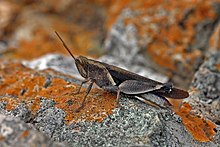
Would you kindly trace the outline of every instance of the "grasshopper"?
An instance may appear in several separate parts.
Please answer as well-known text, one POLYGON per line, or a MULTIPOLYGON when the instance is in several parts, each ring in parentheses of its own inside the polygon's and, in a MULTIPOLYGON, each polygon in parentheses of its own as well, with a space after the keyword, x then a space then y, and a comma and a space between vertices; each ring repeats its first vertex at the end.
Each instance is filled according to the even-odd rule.
POLYGON ((84 107, 86 100, 87 96, 92 88, 94 83, 99 87, 107 91, 117 93, 117 97, 116 101, 119 106, 119 98, 121 93, 126 94, 124 95, 134 96, 144 102, 149 101, 155 104, 160 106, 158 107, 163 107, 172 106, 169 102, 165 97, 176 99, 181 99, 186 98, 189 96, 188 92, 177 88, 173 87, 172 83, 163 83, 141 76, 137 74, 118 67, 113 65, 108 64, 81 56, 75 57, 65 43, 59 34, 55 31, 56 34, 62 43, 65 48, 73 58, 76 66, 80 74, 85 80, 81 82, 78 90, 75 94, 80 93, 81 87, 86 83, 90 83, 87 88, 86 93, 81 104, 82 105, 75 110, 78 112, 84 107))

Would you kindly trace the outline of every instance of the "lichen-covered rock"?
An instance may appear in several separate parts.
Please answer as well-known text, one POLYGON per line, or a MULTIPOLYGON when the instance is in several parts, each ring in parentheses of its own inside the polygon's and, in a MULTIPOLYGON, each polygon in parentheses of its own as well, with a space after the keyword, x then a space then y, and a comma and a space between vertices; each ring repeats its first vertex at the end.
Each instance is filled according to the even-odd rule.
POLYGON ((220 120, 219 122, 220 114, 220 53, 218 52, 213 52, 215 53, 211 53, 200 67, 198 71, 195 74, 194 79, 191 86, 192 91, 190 102, 194 107, 194 111, 195 111, 200 114, 207 118, 208 118, 217 124, 220 125, 220 120))
POLYGON ((109 19, 113 22, 111 28, 109 28, 108 36, 105 41, 105 48, 117 59, 122 60, 126 63, 135 64, 140 61, 146 64, 152 68, 163 72, 167 74, 172 74, 172 79, 176 85, 183 87, 187 87, 190 85, 191 79, 195 71, 202 62, 205 52, 209 51, 209 40, 216 27, 220 17, 219 8, 219 1, 208 1, 204 2, 200 1, 180 2, 167 1, 147 2, 140 1, 135 4, 128 1, 120 4, 124 6, 119 7, 115 6, 119 3, 115 2, 112 6, 117 8, 115 13, 119 15, 116 17, 110 13, 109 19), (144 55, 145 59, 141 59, 139 54, 141 51, 144 55))
POLYGON ((65 147, 68 145, 63 143, 53 142, 52 140, 33 128, 33 126, 25 123, 19 119, 14 116, 7 116, 3 114, 0 114, 0 146, 3 147, 7 147, 11 146, 22 147, 39 146, 51 147, 49 146, 60 147, 65 147))
MULTIPOLYGON (((185 128, 180 117, 175 114, 169 109, 159 109, 144 103, 131 97, 122 96, 120 103, 121 107, 116 108, 116 95, 105 92, 102 90, 95 87, 93 88, 88 96, 85 107, 78 113, 73 111, 80 105, 85 93, 84 94, 85 88, 82 88, 82 92, 77 95, 73 95, 77 90, 77 79, 56 72, 44 70, 45 71, 38 71, 32 70, 18 63, 4 62, 1 67, 0 65, 2 78, 1 77, 0 101, 1 113, 17 117, 28 123, 30 123, 38 130, 54 140, 68 142, 69 145, 74 146, 81 146, 85 145, 98 146, 127 146, 132 145, 167 146, 171 145, 182 146, 196 145, 205 146, 216 146, 213 142, 202 143, 194 140, 193 138, 185 128)), ((71 68, 68 66, 64 66, 64 68, 71 68)), ((209 142, 209 138, 205 140, 209 142)))
POLYGON ((127 146, 131 145, 152 146, 196 146, 215 146, 217 145, 211 142, 203 143, 195 141, 192 137, 186 130, 183 125, 180 117, 175 114, 170 110, 162 109, 158 109, 149 105, 147 105, 137 100, 131 99, 125 97, 120 100, 121 107, 116 109, 113 114, 109 115, 104 121, 100 122, 96 122, 82 121, 77 123, 73 122, 69 124, 65 123, 64 116, 65 116, 65 112, 61 110, 54 107, 54 105, 50 105, 49 107, 45 107, 45 104, 49 104, 52 101, 42 100, 41 107, 37 114, 31 122, 36 129, 48 136, 57 141, 66 141, 71 146, 82 146, 86 145, 93 146, 127 146))

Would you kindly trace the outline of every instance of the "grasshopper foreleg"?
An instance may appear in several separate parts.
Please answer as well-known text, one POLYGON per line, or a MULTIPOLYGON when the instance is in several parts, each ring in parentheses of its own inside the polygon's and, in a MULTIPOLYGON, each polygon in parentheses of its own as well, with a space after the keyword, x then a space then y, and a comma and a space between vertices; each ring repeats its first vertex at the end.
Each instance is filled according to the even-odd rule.
MULTIPOLYGON (((91 82, 90 83, 86 91, 86 95, 84 96, 83 101, 80 106, 80 108, 79 106, 76 110, 75 108, 75 112, 79 112, 84 106, 88 95, 91 90, 94 83, 94 80, 91 80, 91 79, 87 81, 87 82, 91 82)), ((85 82, 85 83, 86 83, 86 82, 85 82)))
POLYGON ((83 84, 84 84, 90 81, 92 79, 84 79, 86 80, 82 81, 76 93, 73 94, 75 95, 79 94, 83 84))

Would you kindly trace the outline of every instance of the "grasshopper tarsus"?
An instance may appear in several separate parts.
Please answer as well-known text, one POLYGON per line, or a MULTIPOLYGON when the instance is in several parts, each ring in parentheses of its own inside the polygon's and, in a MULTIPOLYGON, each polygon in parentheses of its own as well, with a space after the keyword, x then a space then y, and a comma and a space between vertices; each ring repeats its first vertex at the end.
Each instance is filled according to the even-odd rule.
POLYGON ((83 109, 84 105, 81 105, 81 106, 77 108, 72 112, 77 113, 78 113, 83 109))
POLYGON ((59 34, 55 32, 58 37, 61 41, 66 50, 67 50, 74 60, 77 68, 81 76, 85 78, 85 81, 82 82, 76 94, 80 92, 82 85, 90 81, 91 82, 86 91, 86 95, 84 96, 83 101, 80 107, 75 110, 79 112, 84 106, 87 96, 92 88, 94 82, 95 84, 101 88, 108 91, 117 93, 117 105, 119 105, 119 98, 121 93, 128 95, 139 96, 143 97, 149 95, 144 95, 149 93, 155 96, 150 98, 154 99, 153 102, 164 105, 168 105, 169 103, 165 97, 176 99, 181 99, 185 98, 189 96, 188 92, 174 87, 171 83, 162 83, 139 75, 115 66, 111 65, 84 57, 80 56, 76 58, 72 53, 59 34))

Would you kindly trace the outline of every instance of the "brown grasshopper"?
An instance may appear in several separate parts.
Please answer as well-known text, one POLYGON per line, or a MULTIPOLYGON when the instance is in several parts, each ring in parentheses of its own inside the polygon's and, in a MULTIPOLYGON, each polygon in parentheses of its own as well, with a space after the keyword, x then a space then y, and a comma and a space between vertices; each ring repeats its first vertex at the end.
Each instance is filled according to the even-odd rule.
POLYGON ((90 59, 86 58, 87 57, 80 56, 76 58, 71 52, 63 40, 57 32, 55 32, 56 34, 63 44, 63 45, 75 61, 76 66, 81 76, 86 79, 81 83, 79 88, 76 94, 80 92, 82 85, 88 82, 90 83, 86 91, 86 94, 80 107, 75 110, 80 111, 84 107, 86 99, 94 83, 101 88, 110 92, 117 92, 117 105, 118 103, 121 92, 122 94, 134 96, 141 100, 145 102, 148 101, 152 102, 160 107, 164 107, 171 106, 169 102, 165 97, 176 99, 181 99, 186 98, 189 96, 188 92, 177 88, 173 87, 172 83, 162 83, 139 75, 123 69, 116 66, 90 59))

